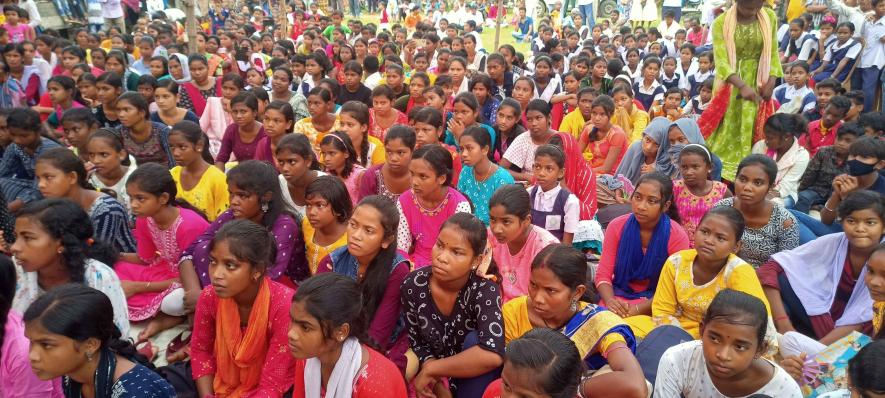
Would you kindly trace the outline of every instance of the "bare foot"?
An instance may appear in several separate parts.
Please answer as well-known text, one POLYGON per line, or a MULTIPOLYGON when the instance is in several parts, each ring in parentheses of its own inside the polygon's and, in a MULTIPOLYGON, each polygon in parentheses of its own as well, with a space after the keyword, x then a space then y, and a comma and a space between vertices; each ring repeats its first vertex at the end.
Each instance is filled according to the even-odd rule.
POLYGON ((168 363, 172 363, 189 359, 190 349, 190 345, 188 345, 176 352, 167 356, 166 358, 168 363))
POLYGON ((158 312, 157 314, 139 334, 137 342, 139 344, 149 339, 159 333, 175 326, 182 322, 185 318, 181 317, 177 317, 168 315, 161 312, 158 312))

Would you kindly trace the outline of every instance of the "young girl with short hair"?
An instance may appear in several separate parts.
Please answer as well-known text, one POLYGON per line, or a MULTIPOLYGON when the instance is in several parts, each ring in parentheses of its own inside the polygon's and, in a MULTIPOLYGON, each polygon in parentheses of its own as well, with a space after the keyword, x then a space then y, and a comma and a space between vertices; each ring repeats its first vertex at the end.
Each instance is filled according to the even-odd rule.
POLYGON ((409 167, 411 178, 411 187, 398 198, 398 206, 401 212, 400 223, 398 229, 398 248, 409 254, 417 268, 428 266, 432 262, 431 254, 439 229, 443 222, 454 214, 461 212, 471 213, 472 209, 469 200, 451 186, 452 172, 452 157, 448 150, 436 144, 420 146, 413 154, 409 167))
POLYGON ((151 121, 148 103, 139 93, 128 92, 121 95, 116 101, 115 105, 121 125, 118 131, 118 136, 127 152, 134 157, 138 165, 152 162, 161 164, 171 168, 175 166, 175 160, 169 148, 168 142, 169 126, 151 121))
POLYGON ((369 134, 370 124, 370 109, 366 104, 355 101, 348 101, 342 105, 339 114, 341 130, 347 134, 353 145, 357 157, 354 161, 359 165, 365 168, 384 163, 385 159, 385 152, 384 145, 381 140, 369 134))
POLYGON ((306 210, 305 217, 301 222, 306 250, 306 256, 311 275, 315 274, 320 261, 337 248, 347 245, 347 222, 352 212, 353 206, 351 199, 342 180, 333 176, 321 176, 309 184, 305 190, 306 210))
POLYGON ((161 398, 176 397, 176 391, 162 376, 154 372, 153 365, 139 353, 114 323, 115 305, 102 292, 79 284, 67 284, 51 290, 37 299, 24 313, 25 333, 31 343, 31 365, 38 377, 44 380, 62 379, 62 388, 65 397, 81 397, 89 395, 98 397, 115 396, 126 398, 147 396, 161 398))
POLYGON ((534 156, 533 171, 534 186, 529 189, 532 212, 532 223, 549 231, 564 244, 571 245, 579 221, 580 207, 577 197, 566 188, 561 186, 561 181, 564 176, 565 154, 561 148, 553 145, 546 144, 537 149, 534 156))
POLYGON ((461 156, 464 166, 461 171, 457 186, 459 191, 469 198, 474 205, 474 214, 488 226, 489 220, 489 208, 487 203, 495 191, 501 186, 514 183, 514 179, 506 169, 500 167, 489 159, 489 153, 492 149, 492 142, 487 131, 479 126, 472 126, 465 129, 460 138, 461 156))
POLYGON ((106 194, 97 191, 87 180, 87 173, 83 164, 73 152, 65 148, 54 148, 43 153, 38 157, 35 169, 37 183, 43 196, 49 198, 66 198, 72 200, 88 213, 94 227, 96 239, 109 244, 123 252, 135 252, 136 243, 129 227, 129 217, 125 209, 118 200, 106 194))
POLYGON ((320 176, 327 175, 321 168, 307 136, 300 134, 290 134, 283 137, 276 148, 275 155, 280 173, 278 177, 283 201, 290 212, 295 215, 299 224, 306 214, 306 205, 305 192, 308 185, 320 176))
POLYGON ((752 147, 752 153, 765 155, 773 159, 777 164, 778 172, 770 193, 779 203, 795 203, 798 199, 798 190, 801 179, 810 161, 810 154, 799 142, 799 137, 807 132, 807 123, 802 116, 793 114, 777 113, 767 119, 764 126, 765 139, 758 142, 752 147))
POLYGON ((274 158, 274 154, 277 146, 286 135, 292 133, 295 121, 295 116, 294 111, 289 103, 282 101, 272 101, 265 109, 262 120, 266 135, 258 142, 255 154, 255 158, 269 163, 276 167, 278 164, 274 158))
POLYGON ((135 253, 122 253, 120 260, 114 266, 126 293, 130 321, 151 320, 138 337, 138 341, 145 341, 160 332, 176 325, 184 320, 183 292, 180 288, 178 264, 181 252, 208 227, 208 222, 185 203, 180 203, 175 199, 177 194, 176 183, 167 169, 157 164, 147 164, 134 171, 126 183, 127 195, 132 198, 132 213, 137 217, 134 230, 138 245, 135 253))
POLYGON ((391 128, 385 137, 384 150, 386 154, 384 163, 370 167, 363 173, 357 186, 360 200, 369 195, 382 195, 396 203, 398 196, 410 188, 411 180, 409 172, 409 166, 416 144, 416 137, 415 130, 410 126, 398 125, 391 128))
POLYGON ((673 181, 673 205, 677 207, 683 227, 688 236, 690 247, 694 247, 694 235, 701 218, 717 203, 724 198, 733 196, 726 185, 719 181, 714 181, 709 178, 713 167, 710 151, 701 144, 689 144, 682 149, 679 156, 679 164, 681 179, 673 181))
POLYGON ((207 244, 212 260, 208 269, 212 284, 201 292, 196 308, 193 333, 191 339, 191 360, 196 389, 199 396, 238 396, 255 394, 279 397, 293 386, 294 359, 287 353, 286 338, 289 325, 288 309, 294 293, 290 288, 272 280, 267 269, 273 265, 274 248, 283 242, 276 241, 264 226, 246 219, 232 221, 224 225, 207 244))
POLYGON ((387 358, 394 362, 401 369, 405 369, 406 361, 405 352, 408 348, 407 332, 396 327, 401 314, 400 287, 410 270, 410 262, 397 250, 396 239, 396 232, 399 221, 399 213, 394 202, 381 195, 371 195, 363 199, 356 207, 347 224, 347 245, 335 249, 320 262, 317 273, 334 272, 355 280, 362 296, 362 308, 368 329, 368 336, 387 358))
MULTIPOLYGON (((376 343, 366 336, 365 314, 366 308, 366 287, 362 287, 352 280, 353 276, 328 273, 310 278, 300 286, 291 305, 288 341, 291 355, 295 358, 295 388, 292 393, 293 398, 305 398, 319 395, 323 392, 329 396, 352 397, 371 397, 383 394, 395 398, 407 398, 407 388, 399 369, 381 353, 372 348, 376 343), (321 374, 333 374, 324 383, 321 374)), ((370 326, 368 332, 373 333, 370 326)))
POLYGON ((432 267, 418 269, 409 274, 399 292, 409 331, 410 347, 421 363, 420 372, 411 380, 418 394, 445 394, 448 389, 456 396, 480 396, 490 383, 498 377, 498 368, 503 364, 504 342, 500 294, 496 284, 477 275, 475 271, 482 259, 486 246, 487 230, 480 220, 471 214, 456 213, 443 223, 433 239, 432 267))
POLYGON ((128 154, 117 137, 112 130, 100 129, 91 134, 86 145, 88 156, 92 165, 92 172, 87 181, 98 190, 111 191, 127 211, 128 218, 133 219, 131 211, 129 197, 125 187, 128 179, 137 167, 131 164, 128 154))
POLYGON ((502 297, 505 303, 514 298, 528 294, 531 263, 538 252, 549 245, 560 242, 549 231, 532 223, 531 199, 526 189, 520 184, 508 184, 496 190, 489 200, 489 244, 493 260, 497 267, 497 272, 501 278, 502 297))
POLYGON ((763 358, 770 344, 766 337, 769 315, 765 301, 751 294, 726 287, 715 295, 702 317, 700 340, 686 342, 669 348, 661 358, 655 383, 655 396, 683 396, 687 398, 741 396, 770 396, 798 398, 803 396, 798 386, 782 368, 768 359, 763 358))

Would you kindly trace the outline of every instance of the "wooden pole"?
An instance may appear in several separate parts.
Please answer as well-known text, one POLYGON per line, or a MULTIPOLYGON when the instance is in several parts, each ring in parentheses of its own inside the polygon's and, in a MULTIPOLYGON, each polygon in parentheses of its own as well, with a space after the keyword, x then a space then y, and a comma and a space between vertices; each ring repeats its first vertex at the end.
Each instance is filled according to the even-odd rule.
POLYGON ((495 42, 493 52, 498 50, 499 46, 501 27, 501 23, 503 18, 504 8, 504 0, 497 0, 497 10, 496 21, 495 42))
POLYGON ((196 53, 197 49, 196 43, 197 29, 197 25, 195 13, 195 0, 183 0, 185 7, 185 27, 188 40, 188 53, 191 54, 196 53))

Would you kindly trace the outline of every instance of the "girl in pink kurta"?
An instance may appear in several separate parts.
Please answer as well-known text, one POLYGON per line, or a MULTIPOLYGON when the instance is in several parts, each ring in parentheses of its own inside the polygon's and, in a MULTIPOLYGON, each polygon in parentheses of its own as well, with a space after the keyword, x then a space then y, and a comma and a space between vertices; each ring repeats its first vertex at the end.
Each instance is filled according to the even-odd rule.
POLYGON ((488 241, 492 251, 492 256, 501 277, 502 297, 505 303, 514 298, 528 294, 528 287, 531 274, 531 265, 537 253, 549 245, 559 243, 558 239, 546 230, 533 224, 530 217, 531 209, 528 191, 519 184, 508 184, 496 190, 489 201, 489 212, 490 220, 488 241))
POLYGON ((127 289, 127 293, 134 292, 127 300, 130 321, 140 321, 154 317, 162 309, 168 315, 183 316, 181 297, 166 299, 170 292, 180 287, 178 265, 181 253, 208 227, 208 223, 202 216, 190 209, 179 207, 175 201, 177 191, 175 182, 166 167, 155 163, 147 163, 132 173, 127 182, 127 190, 131 199, 133 213, 137 216, 134 234, 137 240, 137 253, 123 253, 122 260, 115 265, 115 271, 127 289))
POLYGON ((409 167, 412 178, 412 187, 400 196, 397 203, 400 213, 400 221, 397 234, 397 242, 399 249, 409 254, 417 269, 431 264, 431 251, 436 241, 441 226, 449 217, 458 212, 473 213, 470 203, 460 192, 450 187, 453 161, 450 152, 438 144, 430 144, 423 146, 414 152, 409 167))
POLYGON ((694 234, 698 225, 705 214, 720 200, 732 196, 726 185, 718 181, 713 181, 709 179, 713 167, 710 154, 706 148, 698 144, 688 144, 680 153, 679 159, 681 173, 683 178, 675 181, 673 185, 674 203, 679 212, 681 224, 689 238, 690 247, 694 248, 694 234))

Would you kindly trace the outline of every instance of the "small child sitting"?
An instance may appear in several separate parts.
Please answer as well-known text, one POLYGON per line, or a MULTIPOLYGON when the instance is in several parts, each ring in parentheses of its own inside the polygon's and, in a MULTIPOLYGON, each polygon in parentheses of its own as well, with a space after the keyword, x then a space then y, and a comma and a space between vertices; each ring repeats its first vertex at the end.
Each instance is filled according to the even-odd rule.
POLYGON ((822 119, 811 122, 808 126, 808 133, 800 142, 809 152, 810 156, 814 156, 821 147, 834 144, 838 130, 841 125, 851 106, 850 100, 843 96, 837 96, 832 98, 826 108, 822 119))
POLYGON ((683 110, 680 106, 683 99, 683 92, 677 87, 667 89, 663 101, 660 101, 651 107, 650 114, 650 118, 653 119, 657 117, 665 117, 672 121, 675 121, 683 116, 683 110))
POLYGON ((562 149, 556 146, 547 144, 539 147, 535 152, 533 167, 533 175, 536 181, 534 187, 529 188, 531 203, 532 223, 547 230, 564 244, 571 245, 579 222, 579 199, 560 184, 565 172, 565 155, 562 149))
POLYGON ((697 96, 688 101, 683 109, 684 114, 692 119, 697 120, 707 108, 709 106, 712 99, 714 78, 709 78, 699 85, 699 92, 697 96))
POLYGON ((842 126, 836 134, 837 137, 833 145, 821 147, 810 161, 799 182, 797 199, 793 201, 785 201, 785 206, 800 212, 808 214, 813 207, 823 205, 828 197, 833 193, 833 182, 837 176, 844 174, 848 172, 846 161, 848 156, 849 147, 865 133, 856 124, 847 124, 842 126))
POLYGON ((808 79, 809 65, 803 61, 796 61, 788 67, 789 76, 790 82, 782 84, 774 89, 773 97, 780 104, 779 113, 803 113, 814 109, 816 101, 816 97, 813 90, 808 85, 808 79))

